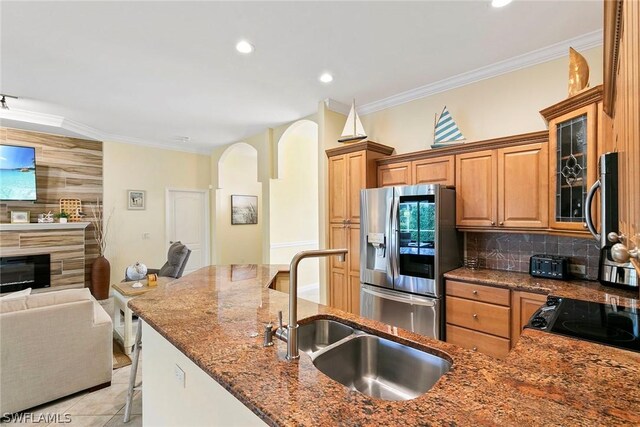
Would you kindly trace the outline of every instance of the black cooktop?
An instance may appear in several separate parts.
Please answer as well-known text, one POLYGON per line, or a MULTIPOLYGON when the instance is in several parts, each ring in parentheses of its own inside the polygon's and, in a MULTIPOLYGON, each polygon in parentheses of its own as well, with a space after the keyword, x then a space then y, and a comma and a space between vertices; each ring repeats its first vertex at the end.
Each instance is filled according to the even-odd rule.
POLYGON ((631 308, 618 305, 614 301, 604 304, 549 296, 545 306, 538 310, 530 320, 528 327, 554 333, 625 349, 640 352, 640 307, 631 308))

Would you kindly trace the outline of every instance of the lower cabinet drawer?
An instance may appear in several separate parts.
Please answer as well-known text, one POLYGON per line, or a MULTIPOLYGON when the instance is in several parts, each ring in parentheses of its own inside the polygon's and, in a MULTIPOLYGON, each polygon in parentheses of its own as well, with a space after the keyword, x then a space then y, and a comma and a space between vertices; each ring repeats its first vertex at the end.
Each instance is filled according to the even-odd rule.
POLYGON ((497 337, 480 332, 448 324, 446 326, 446 342, 465 348, 480 352, 498 358, 505 358, 510 350, 510 340, 497 337))
POLYGON ((446 296, 446 322, 455 325, 509 339, 510 337, 510 308, 496 305, 454 297, 446 296))

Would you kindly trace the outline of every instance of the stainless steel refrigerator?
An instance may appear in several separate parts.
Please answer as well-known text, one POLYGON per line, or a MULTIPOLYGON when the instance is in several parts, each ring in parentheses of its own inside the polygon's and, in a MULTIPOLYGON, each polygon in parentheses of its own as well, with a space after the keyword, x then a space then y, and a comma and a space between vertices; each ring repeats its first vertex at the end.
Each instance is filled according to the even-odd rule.
POLYGON ((443 273, 461 265, 461 238, 455 228, 455 190, 441 185, 417 185, 361 190, 361 246, 360 263, 361 301, 360 308, 362 316, 424 335, 440 339, 444 338, 443 273))

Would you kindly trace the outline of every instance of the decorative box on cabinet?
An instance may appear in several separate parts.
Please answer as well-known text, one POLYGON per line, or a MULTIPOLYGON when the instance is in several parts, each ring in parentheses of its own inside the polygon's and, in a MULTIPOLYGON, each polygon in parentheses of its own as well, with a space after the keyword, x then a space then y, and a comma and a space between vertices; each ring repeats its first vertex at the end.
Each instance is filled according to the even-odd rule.
POLYGON ((598 110, 602 97, 602 86, 597 86, 545 109, 540 112, 549 123, 549 228, 561 230, 587 231, 584 212, 586 194, 597 178, 597 166, 598 148, 599 123, 598 110))
POLYGON ((329 196, 329 243, 331 248, 346 248, 349 252, 344 263, 332 258, 329 262, 329 304, 333 307, 354 313, 359 315, 359 256, 360 190, 366 188, 375 188, 377 184, 378 173, 376 160, 393 152, 393 148, 370 141, 341 146, 327 151, 328 160, 329 196))

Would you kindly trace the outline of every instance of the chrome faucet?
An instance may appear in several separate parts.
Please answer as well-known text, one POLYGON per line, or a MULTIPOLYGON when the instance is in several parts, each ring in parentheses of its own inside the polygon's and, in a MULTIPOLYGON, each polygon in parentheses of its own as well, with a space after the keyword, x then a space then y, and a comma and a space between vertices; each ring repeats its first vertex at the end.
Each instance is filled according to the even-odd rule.
POLYGON ((289 360, 295 360, 299 358, 298 339, 297 308, 297 282, 298 278, 297 271, 298 265, 304 258, 321 257, 336 255, 340 261, 344 261, 347 253, 347 249, 326 249, 324 250, 313 250, 298 252, 293 258, 290 264, 289 306, 289 323, 286 327, 282 322, 282 311, 279 312, 279 326, 276 331, 275 336, 287 343, 287 354, 286 358, 289 360))

